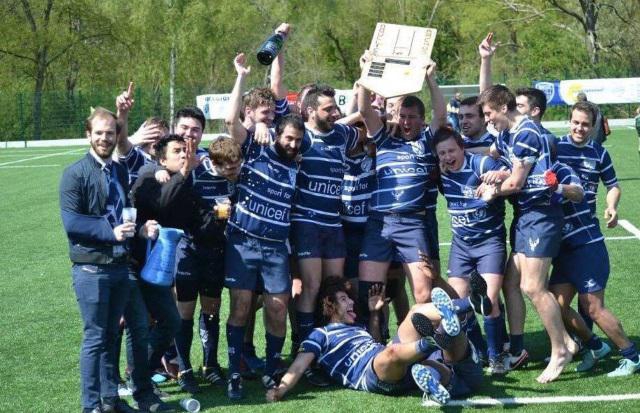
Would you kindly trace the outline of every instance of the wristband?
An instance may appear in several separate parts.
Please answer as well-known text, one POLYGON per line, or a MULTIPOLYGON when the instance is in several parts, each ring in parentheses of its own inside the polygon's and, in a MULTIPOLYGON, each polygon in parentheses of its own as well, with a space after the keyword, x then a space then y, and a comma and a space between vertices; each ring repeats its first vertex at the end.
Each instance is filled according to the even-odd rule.
POLYGON ((562 184, 558 184, 557 188, 554 192, 558 194, 562 195, 563 190, 563 186, 565 185, 562 184))

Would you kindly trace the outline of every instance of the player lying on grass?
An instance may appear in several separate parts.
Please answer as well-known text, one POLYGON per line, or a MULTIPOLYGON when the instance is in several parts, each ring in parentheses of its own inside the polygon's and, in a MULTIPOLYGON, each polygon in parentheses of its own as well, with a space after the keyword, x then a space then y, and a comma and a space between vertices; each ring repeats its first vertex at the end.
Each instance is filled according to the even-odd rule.
MULTIPOLYGON (((277 386, 268 390, 266 396, 268 401, 278 401, 295 386, 307 367, 315 360, 334 380, 351 389, 390 395, 401 395, 418 387, 437 403, 444 404, 452 396, 459 396, 470 393, 482 382, 482 369, 475 350, 465 336, 453 302, 442 288, 433 288, 432 303, 416 305, 398 328, 397 335, 389 345, 385 346, 379 342, 379 313, 384 304, 384 288, 379 285, 373 285, 369 291, 368 305, 371 315, 369 322, 369 331, 356 324, 355 304, 349 294, 349 283, 340 278, 330 277, 323 283, 318 302, 317 314, 325 326, 314 329, 302 345, 297 357, 277 386)), ((478 275, 480 291, 474 291, 474 295, 486 300, 486 284, 478 275)), ((452 289, 442 282, 443 287, 455 294, 452 289)))

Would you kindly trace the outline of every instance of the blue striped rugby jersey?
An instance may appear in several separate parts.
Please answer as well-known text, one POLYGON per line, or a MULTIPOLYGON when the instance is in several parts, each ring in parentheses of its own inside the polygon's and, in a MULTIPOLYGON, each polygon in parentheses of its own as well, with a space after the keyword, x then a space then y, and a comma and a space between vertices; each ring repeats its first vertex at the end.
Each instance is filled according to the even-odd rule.
POLYGON ((366 368, 376 355, 384 350, 384 346, 376 342, 366 330, 359 326, 340 323, 331 323, 324 327, 314 329, 301 344, 302 352, 313 353, 321 367, 336 381, 349 388, 357 390, 366 390, 365 375, 366 368))
POLYGON ((119 162, 127 167, 129 174, 129 187, 132 188, 139 175, 138 173, 141 168, 145 165, 151 163, 155 164, 156 163, 150 155, 137 146, 132 146, 129 152, 124 156, 119 156, 118 158, 119 162))
MULTIPOLYGON (((562 245, 572 248, 604 240, 604 237, 600 229, 598 220, 592 213, 586 197, 581 202, 575 203, 563 198, 562 205, 564 216, 564 220, 562 230, 562 245)), ((557 174, 558 183, 566 185, 580 185, 581 181, 571 167, 559 162, 555 162, 552 169, 557 174)))
MULTIPOLYGON (((289 236, 290 222, 290 212, 295 193, 297 169, 297 163, 293 160, 284 159, 279 156, 273 145, 267 146, 260 145, 255 142, 253 133, 249 133, 242 147, 244 159, 237 186, 237 202, 228 224, 231 229, 237 230, 257 238, 286 242, 289 236)), ((301 148, 302 152, 310 145, 302 143, 301 148)))
POLYGON ((532 120, 525 116, 510 130, 503 130, 496 139, 495 146, 500 155, 500 159, 512 169, 514 160, 524 161, 533 165, 532 166, 521 191, 516 196, 519 210, 522 212, 529 208, 535 207, 546 206, 550 204, 551 192, 545 182, 544 173, 552 167, 549 141, 541 135, 539 128, 532 120))
POLYGON ((234 194, 235 188, 235 184, 223 177, 216 174, 213 164, 209 157, 207 149, 198 148, 196 152, 196 157, 202 159, 199 165, 191 172, 194 190, 212 209, 216 204, 216 198, 229 198, 234 194))
POLYGON ((273 121, 274 126, 285 116, 290 113, 290 110, 287 98, 283 98, 275 101, 275 112, 274 123, 273 121))
POLYGON ((425 129, 415 140, 411 141, 390 136, 383 126, 372 138, 375 142, 377 147, 376 156, 376 178, 375 185, 371 198, 370 209, 379 212, 406 213, 415 213, 420 212, 427 208, 435 208, 437 197, 437 183, 432 174, 437 171, 437 163, 430 147, 431 133, 430 129, 425 129))
POLYGON ((479 138, 475 139, 462 135, 463 140, 465 149, 480 148, 489 148, 494 142, 496 138, 495 136, 488 132, 487 132, 479 138))
POLYGON ((319 225, 337 227, 341 226, 340 214, 342 183, 345 171, 346 153, 357 144, 358 136, 358 129, 340 124, 335 124, 333 130, 325 134, 307 128, 305 134, 311 145, 309 149, 303 153, 298 172, 296 193, 291 216, 291 221, 308 222, 319 225))
POLYGON ((482 182, 479 177, 486 171, 504 169, 504 165, 490 157, 476 154, 465 153, 464 162, 460 170, 456 171, 449 171, 441 174, 442 189, 447 202, 448 211, 450 215, 452 232, 463 240, 482 240, 499 233, 504 232, 504 217, 505 211, 503 198, 496 199, 489 203, 475 196, 476 189, 482 182))
POLYGON ((342 220, 352 223, 365 224, 368 218, 369 202, 371 197, 371 193, 375 184, 375 158, 369 156, 365 152, 355 156, 346 158, 345 169, 341 198, 342 199, 341 214, 342 220))
POLYGON ((600 179, 607 188, 617 186, 618 182, 611 158, 607 150, 598 143, 591 140, 583 146, 578 146, 574 144, 570 136, 566 135, 561 138, 557 145, 558 157, 558 161, 570 166, 580 179, 585 193, 585 198, 591 209, 592 214, 596 214, 596 202, 598 186, 600 179))

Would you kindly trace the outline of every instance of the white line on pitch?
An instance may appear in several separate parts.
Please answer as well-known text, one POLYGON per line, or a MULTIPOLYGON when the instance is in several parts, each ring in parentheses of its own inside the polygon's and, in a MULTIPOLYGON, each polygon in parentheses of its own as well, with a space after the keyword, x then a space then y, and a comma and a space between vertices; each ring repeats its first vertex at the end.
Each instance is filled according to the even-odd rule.
POLYGON ((9 169, 28 168, 39 168, 54 167, 58 167, 61 165, 57 164, 51 164, 47 165, 16 165, 4 166, 0 166, 0 169, 9 169))
POLYGON ((618 223, 626 230, 637 238, 640 239, 640 229, 639 229, 632 224, 627 220, 619 220, 618 223))
POLYGON ((75 153, 86 150, 86 148, 79 148, 81 149, 76 149, 68 151, 55 153, 51 154, 42 155, 8 162, 0 163, 0 167, 3 166, 12 164, 25 162, 35 160, 42 159, 55 156, 60 156, 75 153))
MULTIPOLYGON (((629 236, 620 236, 606 237, 605 239, 606 241, 625 240, 631 240, 640 239, 640 236, 637 235, 633 235, 629 236)), ((451 246, 451 242, 442 242, 438 244, 442 247, 445 246, 451 246)), ((622 220, 618 222, 622 225, 621 221, 625 221, 623 220, 622 220)), ((639 234, 640 235, 640 231, 639 234)))
MULTIPOLYGON (((493 398, 484 398, 460 400, 450 400, 445 406, 459 406, 463 407, 482 406, 516 405, 539 404, 589 402, 619 401, 630 400, 640 400, 640 394, 613 394, 615 395, 579 396, 566 396, 544 397, 533 397, 493 398)), ((429 400, 424 400, 422 405, 428 407, 437 407, 441 405, 429 400)))

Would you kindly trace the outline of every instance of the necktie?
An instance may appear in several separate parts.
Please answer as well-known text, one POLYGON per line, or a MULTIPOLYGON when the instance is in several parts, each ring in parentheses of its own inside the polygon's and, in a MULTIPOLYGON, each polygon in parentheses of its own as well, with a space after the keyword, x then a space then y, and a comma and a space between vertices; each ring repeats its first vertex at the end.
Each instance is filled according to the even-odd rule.
POLYGON ((112 164, 108 164, 102 169, 104 171, 108 189, 107 208, 107 219, 114 228, 122 223, 122 213, 124 205, 123 202, 122 191, 118 182, 116 172, 112 164))

